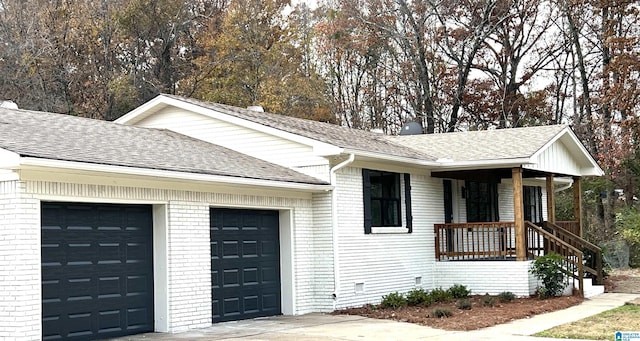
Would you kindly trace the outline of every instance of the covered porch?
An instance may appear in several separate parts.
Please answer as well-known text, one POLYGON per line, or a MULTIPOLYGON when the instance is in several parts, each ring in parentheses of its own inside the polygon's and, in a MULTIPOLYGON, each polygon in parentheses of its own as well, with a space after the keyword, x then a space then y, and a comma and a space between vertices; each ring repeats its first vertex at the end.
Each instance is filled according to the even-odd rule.
MULTIPOLYGON (((538 257, 552 252, 562 255, 565 261, 564 267, 568 275, 574 279, 576 289, 584 293, 584 276, 594 278, 594 284, 602 284, 602 254, 600 248, 582 239, 581 177, 529 169, 520 166, 507 169, 462 170, 456 171, 433 172, 432 176, 442 178, 445 184, 445 223, 434 224, 435 246, 435 257, 438 262, 460 262, 469 276, 476 267, 480 272, 494 269, 491 279, 504 282, 513 277, 520 278, 519 284, 526 283, 526 287, 521 289, 520 294, 534 290, 537 284, 528 273, 531 261, 538 257), (467 217, 471 222, 455 221, 450 214, 452 210, 448 206, 447 179, 462 181, 469 187, 476 183, 486 184, 487 189, 478 194, 467 188, 463 188, 458 194, 466 200, 467 217), (573 193, 574 221, 555 221, 555 193, 558 186, 567 188, 571 186, 573 193), (502 183, 510 183, 512 202, 498 200, 496 190, 491 190, 491 184, 502 183), (488 203, 488 213, 475 214, 471 211, 479 206, 469 200, 477 200, 488 203), (500 220, 500 211, 509 211, 509 220, 500 220), (524 181, 533 181, 544 186, 526 186, 524 181), (483 195, 497 197, 494 199, 476 198, 483 195), (477 218, 491 221, 472 221, 477 218), (507 264, 512 263, 523 262, 523 264, 507 264), (495 208, 490 205, 494 201, 495 208), (539 202, 544 198, 544 203, 539 202)), ((439 263, 438 267, 444 272, 460 268, 456 265, 439 263)))

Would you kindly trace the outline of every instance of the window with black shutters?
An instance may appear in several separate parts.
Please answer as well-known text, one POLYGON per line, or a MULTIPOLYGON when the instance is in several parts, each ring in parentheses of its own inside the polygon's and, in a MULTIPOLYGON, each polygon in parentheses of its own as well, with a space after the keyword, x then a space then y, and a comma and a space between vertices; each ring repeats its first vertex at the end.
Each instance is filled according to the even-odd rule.
MULTIPOLYGON (((401 174, 399 173, 363 169, 363 189, 365 228, 365 233, 372 233, 371 227, 402 227, 402 216, 401 174)), ((411 232, 411 219, 410 182, 410 178, 409 174, 404 174, 404 178, 406 225, 408 232, 411 232)))

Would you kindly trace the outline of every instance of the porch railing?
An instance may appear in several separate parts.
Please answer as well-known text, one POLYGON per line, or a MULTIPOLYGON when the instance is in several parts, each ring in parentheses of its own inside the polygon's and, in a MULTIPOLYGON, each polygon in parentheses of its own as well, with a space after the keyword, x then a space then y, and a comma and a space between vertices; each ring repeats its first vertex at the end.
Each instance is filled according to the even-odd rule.
MULTIPOLYGON (((436 259, 440 261, 483 260, 515 260, 516 256, 515 243, 515 222, 484 222, 482 223, 470 223, 434 224, 436 251, 436 259)), ((551 252, 559 254, 564 258, 563 266, 567 275, 577 281, 579 290, 583 295, 583 280, 585 273, 591 273, 596 279, 596 283, 600 283, 602 276, 602 254, 601 249, 555 224, 546 222, 541 227, 527 221, 525 222, 526 252, 528 259, 533 259, 551 252), (588 262, 591 258, 593 263, 588 262)))
POLYGON ((580 228, 579 222, 575 221, 556 221, 554 224, 571 233, 574 235, 581 237, 580 228))
MULTIPOLYGON (((537 244, 537 247, 543 249, 547 252, 552 252, 561 255, 564 259, 562 266, 566 275, 578 281, 578 288, 581 296, 584 296, 584 283, 583 281, 585 268, 584 263, 584 255, 582 251, 560 238, 555 234, 544 229, 526 220, 525 225, 527 242, 537 244)), ((528 249, 527 254, 528 258, 535 258, 541 255, 535 253, 528 249)))
MULTIPOLYGON (((584 271, 594 278, 596 284, 602 285, 604 280, 603 271, 603 262, 602 249, 599 247, 587 241, 569 230, 564 228, 565 225, 558 222, 553 223, 549 222, 545 222, 543 226, 545 230, 552 234, 556 237, 574 247, 584 252, 584 271)), ((556 252, 555 250, 551 249, 550 252, 556 252)))
POLYGON ((435 224, 434 229, 436 240, 436 260, 502 260, 515 258, 515 222, 483 222, 481 223, 463 223, 435 224))

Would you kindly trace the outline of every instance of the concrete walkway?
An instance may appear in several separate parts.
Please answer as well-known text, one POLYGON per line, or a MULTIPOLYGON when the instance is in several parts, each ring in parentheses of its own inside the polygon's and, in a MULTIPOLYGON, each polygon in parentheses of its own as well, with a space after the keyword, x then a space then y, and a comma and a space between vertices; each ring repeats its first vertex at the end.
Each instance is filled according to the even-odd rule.
POLYGON ((298 316, 280 316, 222 323, 211 327, 190 332, 173 334, 151 333, 116 339, 133 341, 148 340, 227 340, 281 341, 306 340, 341 341, 380 340, 448 340, 558 340, 532 337, 531 335, 558 325, 579 320, 622 305, 629 301, 640 298, 638 294, 606 293, 584 301, 579 305, 563 310, 539 315, 529 318, 470 332, 448 331, 407 323, 373 319, 357 316, 314 314, 298 316))

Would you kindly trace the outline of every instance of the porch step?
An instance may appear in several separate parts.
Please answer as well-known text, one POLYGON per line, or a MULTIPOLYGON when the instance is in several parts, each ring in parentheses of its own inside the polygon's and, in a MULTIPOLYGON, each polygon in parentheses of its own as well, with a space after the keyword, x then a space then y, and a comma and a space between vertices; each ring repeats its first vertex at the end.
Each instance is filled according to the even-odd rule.
POLYGON ((593 283, 593 279, 589 278, 585 278, 584 281, 584 298, 590 298, 604 293, 605 287, 602 285, 594 285, 593 283))

